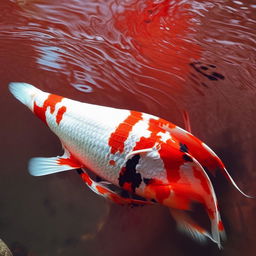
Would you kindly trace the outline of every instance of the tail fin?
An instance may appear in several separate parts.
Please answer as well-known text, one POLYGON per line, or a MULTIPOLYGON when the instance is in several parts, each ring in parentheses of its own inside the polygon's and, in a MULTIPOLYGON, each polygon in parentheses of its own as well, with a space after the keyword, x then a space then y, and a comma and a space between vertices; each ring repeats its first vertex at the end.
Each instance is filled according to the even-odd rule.
POLYGON ((22 103, 32 110, 32 105, 34 96, 38 93, 42 91, 38 89, 32 85, 27 83, 17 82, 13 82, 9 84, 9 89, 10 91, 14 96, 16 98, 22 103))

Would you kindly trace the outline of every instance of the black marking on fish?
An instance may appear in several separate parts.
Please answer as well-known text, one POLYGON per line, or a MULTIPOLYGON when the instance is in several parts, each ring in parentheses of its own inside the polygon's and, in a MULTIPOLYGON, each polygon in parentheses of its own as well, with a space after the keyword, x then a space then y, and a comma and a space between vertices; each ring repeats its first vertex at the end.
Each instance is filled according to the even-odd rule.
POLYGON ((188 149, 187 145, 180 142, 180 151, 184 153, 188 153, 188 149))
POLYGON ((95 178, 96 182, 100 182, 104 180, 99 176, 97 174, 95 178))
POLYGON ((136 172, 136 167, 139 162, 140 156, 139 154, 132 157, 132 158, 127 161, 125 166, 120 173, 118 180, 119 180, 119 184, 122 188, 126 182, 127 183, 131 184, 132 193, 133 192, 135 192, 135 189, 139 187, 142 181, 141 174, 136 172))
MULTIPOLYGON (((145 198, 137 195, 137 194, 130 193, 127 191, 123 190, 121 191, 120 191, 119 195, 124 198, 136 200, 143 202, 149 201, 145 198)), ((132 208, 133 207, 143 206, 143 204, 133 202, 129 204, 132 208)))
POLYGON ((123 190, 120 192, 120 196, 124 198, 130 198, 130 194, 127 192, 129 191, 123 190))
POLYGON ((189 156, 185 154, 184 153, 183 158, 186 162, 193 162, 193 159, 189 156))
POLYGON ((143 197, 136 195, 138 194, 133 194, 132 193, 131 198, 137 200, 142 201, 144 201, 142 202, 147 201, 147 199, 143 197))
POLYGON ((77 169, 77 172, 80 176, 83 172, 83 170, 81 169, 77 169))
POLYGON ((147 185, 151 183, 152 181, 152 179, 150 178, 143 178, 144 183, 147 185))

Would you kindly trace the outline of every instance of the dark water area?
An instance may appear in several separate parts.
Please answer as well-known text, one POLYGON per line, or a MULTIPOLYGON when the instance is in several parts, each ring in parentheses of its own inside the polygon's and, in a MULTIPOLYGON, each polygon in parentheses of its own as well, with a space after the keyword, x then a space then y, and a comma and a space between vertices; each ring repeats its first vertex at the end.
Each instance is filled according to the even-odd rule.
POLYGON ((222 176, 217 176, 214 183, 225 228, 227 232, 227 239, 221 252, 212 242, 201 245, 179 233, 166 208, 159 206, 130 207, 113 205, 89 191, 75 172, 70 172, 41 177, 31 177, 27 171, 27 161, 34 156, 55 156, 61 154, 61 146, 56 137, 23 106, 10 95, 7 88, 9 82, 17 81, 28 82, 44 90, 89 103, 142 111, 162 117, 183 127, 182 110, 189 111, 193 133, 212 147, 221 158, 240 187, 248 193, 255 194, 256 172, 255 158, 256 144, 256 32, 256 3, 252 0, 243 1, 219 0, 214 1, 186 0, 166 1, 110 0, 0 0, 0 57, 1 117, 0 150, 2 166, 0 176, 0 236, 17 256, 93 255, 97 256, 156 255, 256 255, 256 249, 256 202, 243 197, 228 184, 222 176))

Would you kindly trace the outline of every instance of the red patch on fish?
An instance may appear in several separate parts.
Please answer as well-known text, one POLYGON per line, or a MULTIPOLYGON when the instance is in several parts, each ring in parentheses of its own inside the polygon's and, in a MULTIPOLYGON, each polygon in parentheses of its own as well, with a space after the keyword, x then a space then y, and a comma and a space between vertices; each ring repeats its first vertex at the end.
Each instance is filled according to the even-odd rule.
POLYGON ((56 117, 56 123, 59 125, 63 117, 63 115, 66 111, 66 107, 64 106, 62 106, 58 111, 56 117))
POLYGON ((200 182, 204 191, 208 194, 209 194, 210 196, 211 192, 209 185, 207 181, 207 178, 203 175, 202 170, 196 169, 198 168, 193 167, 193 171, 194 177, 199 180, 200 180, 200 182))
POLYGON ((111 193, 108 195, 109 199, 118 204, 124 204, 126 200, 114 193, 111 193))
POLYGON ((90 187, 92 185, 92 181, 88 174, 86 173, 81 173, 80 175, 83 181, 89 185, 90 187))
POLYGON ((114 166, 115 166, 116 162, 114 160, 110 160, 109 163, 109 165, 114 166))
POLYGON ((165 169, 166 169, 167 178, 170 183, 178 182, 181 178, 180 173, 180 167, 184 164, 184 160, 183 157, 184 153, 180 152, 177 144, 177 147, 171 146, 166 143, 161 145, 161 149, 159 151, 160 156, 163 161, 165 169))
POLYGON ((110 193, 110 191, 102 186, 96 185, 96 189, 97 189, 99 193, 103 194, 103 195, 107 193, 110 193))
POLYGON ((158 202, 163 203, 164 200, 170 196, 171 190, 171 186, 167 184, 164 184, 161 180, 155 179, 150 179, 147 184, 146 187, 146 191, 150 193, 151 194, 153 193, 155 196, 155 198, 158 202))
POLYGON ((133 126, 141 120, 142 120, 142 113, 133 111, 130 111, 130 115, 122 122, 120 123, 116 129, 110 136, 109 141, 108 143, 111 149, 111 154, 114 154, 118 152, 121 153, 123 153, 124 149, 124 145, 126 140, 127 140, 129 135, 132 130, 133 126))
POLYGON ((125 182, 122 187, 123 189, 127 191, 132 192, 132 184, 129 182, 125 182))
POLYGON ((72 154, 67 158, 59 158, 58 160, 58 164, 61 165, 67 165, 71 167, 77 168, 81 168, 82 166, 82 165, 72 154))
POLYGON ((205 202, 205 205, 207 209, 208 214, 210 219, 214 219, 214 210, 212 210, 212 209, 207 207, 205 202))
POLYGON ((46 117, 46 112, 49 106, 50 108, 50 113, 53 114, 55 110, 56 104, 60 102, 64 98, 61 96, 56 95, 52 94, 49 94, 48 98, 44 101, 44 103, 42 107, 39 107, 34 101, 34 105, 33 110, 36 116, 38 116, 43 122, 47 124, 46 117))
POLYGON ((151 132, 150 137, 144 137, 142 136, 139 141, 138 141, 133 149, 133 151, 139 150, 142 149, 150 148, 154 147, 155 143, 159 141, 161 137, 156 134, 159 132, 164 132, 164 130, 160 127, 159 126, 157 122, 158 120, 153 119, 149 119, 148 123, 149 127, 146 129, 151 132))
POLYGON ((204 199, 202 195, 192 187, 190 183, 174 183, 170 184, 174 193, 173 192, 172 198, 172 202, 173 206, 172 207, 184 210, 189 210, 192 202, 204 203, 204 199))
POLYGON ((102 186, 96 185, 96 188, 99 193, 105 196, 114 202, 118 204, 124 204, 127 200, 118 195, 114 193, 102 186))
POLYGON ((171 203, 173 207, 184 210, 189 210, 190 200, 188 199, 188 195, 191 195, 191 191, 186 188, 188 187, 182 188, 185 186, 183 185, 179 185, 176 184, 175 188, 170 184, 165 184, 161 181, 156 179, 151 179, 151 180, 146 187, 145 192, 145 194, 156 199, 157 201, 158 202, 164 204, 164 200, 169 199, 171 195, 171 203), (173 196, 171 193, 174 192, 173 196), (177 188, 178 185, 180 188, 177 188))
POLYGON ((224 227, 222 221, 220 220, 218 224, 218 227, 219 231, 224 231, 224 227))
POLYGON ((154 190, 156 196, 156 200, 161 203, 170 196, 171 188, 171 186, 167 185, 162 185, 158 183, 160 182, 159 180, 157 185, 151 184, 151 189, 154 190))

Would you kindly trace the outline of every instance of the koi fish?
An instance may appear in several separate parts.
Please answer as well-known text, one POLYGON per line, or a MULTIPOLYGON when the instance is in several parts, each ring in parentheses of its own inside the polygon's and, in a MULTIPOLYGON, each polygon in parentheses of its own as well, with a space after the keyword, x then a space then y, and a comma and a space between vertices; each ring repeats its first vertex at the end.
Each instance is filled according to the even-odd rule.
POLYGON ((221 240, 226 236, 218 208, 216 196, 207 172, 213 173, 218 168, 226 177, 243 195, 250 197, 241 191, 228 173, 223 163, 209 147, 189 132, 164 119, 145 113, 83 103, 45 92, 27 83, 10 83, 9 88, 10 92, 21 102, 25 105, 38 117, 57 135, 61 142, 65 153, 61 156, 46 158, 40 157, 32 158, 29 162, 28 168, 31 175, 39 176, 77 169, 82 179, 92 191, 118 204, 130 204, 141 205, 159 203, 169 208, 172 215, 180 228, 188 233, 197 240, 204 241, 209 238, 221 248, 221 240), (199 225, 187 214, 193 202, 202 204, 211 222, 211 233, 199 225), (88 169, 100 178, 100 182, 89 174, 88 169))

